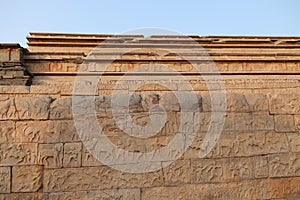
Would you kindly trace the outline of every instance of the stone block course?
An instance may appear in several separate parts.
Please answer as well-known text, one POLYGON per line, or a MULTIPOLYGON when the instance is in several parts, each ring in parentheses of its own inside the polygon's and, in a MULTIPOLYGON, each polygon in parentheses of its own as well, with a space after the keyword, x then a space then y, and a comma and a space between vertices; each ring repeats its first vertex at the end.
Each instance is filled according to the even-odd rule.
POLYGON ((115 200, 139 200, 174 199, 183 200, 214 199, 222 200, 235 199, 251 200, 258 199, 295 200, 300 198, 300 75, 299 48, 296 44, 300 37, 221 37, 211 36, 203 37, 193 36, 193 43, 186 38, 174 36, 124 36, 107 40, 105 48, 99 49, 89 58, 89 53, 93 45, 110 37, 105 35, 30 33, 28 37, 28 50, 16 45, 0 44, 0 200, 84 200, 88 199, 115 200), (209 52, 211 59, 196 50, 199 43, 209 52), (74 94, 76 96, 78 112, 74 115, 74 94), (84 74, 85 79, 75 83, 76 78, 80 78, 79 74, 84 74), (123 104, 129 96, 129 106, 123 104), (101 148, 114 146, 108 151, 101 148), (76 72, 81 67, 87 71, 76 72), (118 60, 110 60, 119 54, 118 60), (165 67, 172 69, 166 74, 165 67), (138 69, 143 64, 147 69, 138 69), (182 59, 181 54, 191 62, 182 59), (73 94, 75 85, 78 92, 73 94), (120 56, 126 50, 131 51, 120 56), (172 70, 180 73, 175 75, 172 70))

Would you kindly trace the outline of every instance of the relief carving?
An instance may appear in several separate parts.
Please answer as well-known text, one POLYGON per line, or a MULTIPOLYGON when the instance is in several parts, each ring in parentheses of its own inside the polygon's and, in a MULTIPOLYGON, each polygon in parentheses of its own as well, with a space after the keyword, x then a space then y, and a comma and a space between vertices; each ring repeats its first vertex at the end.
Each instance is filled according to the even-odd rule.
POLYGON ((242 162, 232 163, 231 162, 229 169, 231 173, 230 178, 234 179, 236 178, 240 179, 238 178, 250 178, 251 174, 251 172, 249 171, 253 170, 249 167, 249 163, 244 162, 246 161, 240 161, 242 162))
POLYGON ((0 165, 3 166, 19 165, 30 164, 34 164, 36 161, 37 148, 36 144, 20 144, 14 143, 16 144, 1 144, 0 147, 0 165))
POLYGON ((18 118, 15 105, 15 101, 14 98, 4 97, 0 97, 0 119, 16 119, 18 118))
POLYGON ((14 122, 10 121, 0 121, 0 144, 3 143, 12 143, 14 139, 15 133, 15 126, 14 122))
POLYGON ((15 192, 35 192, 39 190, 42 185, 42 168, 39 166, 20 166, 16 167, 13 167, 12 172, 12 191, 15 192))
POLYGON ((63 144, 57 143, 59 144, 40 144, 39 147, 39 154, 38 159, 39 157, 39 163, 45 165, 45 168, 58 168, 62 167, 63 159, 63 144))
POLYGON ((11 175, 10 168, 8 167, 1 167, 0 170, 0 193, 10 193, 10 189, 11 175))
POLYGON ((16 100, 16 107, 19 114, 20 119, 48 119, 49 115, 49 109, 52 98, 50 97, 17 97, 16 100))
POLYGON ((81 143, 66 143, 64 146, 64 151, 63 166, 66 167, 77 167, 81 166, 81 143))

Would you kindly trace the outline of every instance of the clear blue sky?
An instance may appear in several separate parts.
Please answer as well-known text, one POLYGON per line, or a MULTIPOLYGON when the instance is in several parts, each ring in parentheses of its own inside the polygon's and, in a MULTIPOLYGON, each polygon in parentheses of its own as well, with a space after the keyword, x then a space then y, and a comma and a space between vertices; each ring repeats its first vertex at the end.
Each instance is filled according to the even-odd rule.
POLYGON ((94 33, 122 33, 134 29, 146 27, 155 27, 172 30, 184 34, 211 35, 296 35, 300 36, 300 0, 209 0, 205 1, 197 0, 171 0, 154 0, 150 1, 136 0, 84 0, 80 1, 74 0, 51 0, 47 1, 27 0, 3 0, 0 3, 1 12, 0 33, 0 42, 14 42, 21 43, 24 47, 26 42, 25 38, 29 31, 48 32, 94 33))

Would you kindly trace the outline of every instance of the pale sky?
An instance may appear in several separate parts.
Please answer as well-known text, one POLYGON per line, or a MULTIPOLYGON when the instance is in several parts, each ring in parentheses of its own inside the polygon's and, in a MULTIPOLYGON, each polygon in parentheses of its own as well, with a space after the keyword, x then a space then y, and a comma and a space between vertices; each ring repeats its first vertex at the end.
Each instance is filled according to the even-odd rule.
POLYGON ((105 0, 87 0, 83 1, 73 0, 51 0, 47 1, 27 0, 9 0, 5 1, 1 0, 0 6, 1 10, 0 35, 0 42, 14 42, 26 47, 26 36, 30 31, 43 32, 91 33, 109 33, 118 34, 140 28, 147 28, 152 27, 171 30, 183 34, 212 35, 281 35, 300 36, 300 0, 210 0, 206 1, 196 0, 185 1, 167 0, 154 0, 150 1, 136 0, 105 0))

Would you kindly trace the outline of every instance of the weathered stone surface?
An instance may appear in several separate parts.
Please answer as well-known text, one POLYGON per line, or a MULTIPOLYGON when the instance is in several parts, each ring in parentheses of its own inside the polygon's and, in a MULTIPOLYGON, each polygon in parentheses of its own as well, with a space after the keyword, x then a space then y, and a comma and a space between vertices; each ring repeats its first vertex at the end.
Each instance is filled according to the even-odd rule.
POLYGON ((12 86, 1 85, 0 88, 0 93, 3 94, 28 94, 30 89, 30 87, 28 86, 19 86, 17 85, 12 87, 12 86))
POLYGON ((13 200, 11 199, 16 200, 48 200, 49 198, 48 194, 46 193, 13 193, 9 194, 0 194, 0 200, 13 200))
POLYGON ((275 115, 275 130, 278 132, 291 132, 295 131, 295 124, 293 115, 275 115))
POLYGON ((294 115, 295 126, 297 130, 300 130, 300 115, 294 115))
POLYGON ((58 94, 60 92, 60 88, 56 87, 50 87, 46 85, 31 85, 30 88, 30 93, 33 94, 43 94, 47 95, 52 94, 58 94))
POLYGON ((175 94, 170 92, 166 92, 161 95, 160 96, 159 104, 168 112, 173 111, 173 112, 178 111, 180 111, 180 105, 177 98, 175 94))
POLYGON ((61 143, 58 143, 54 144, 39 144, 38 148, 39 152, 38 157, 38 163, 45 166, 45 168, 61 168, 63 165, 63 144, 61 143))
POLYGON ((58 98, 54 100, 51 104, 50 109, 50 119, 72 119, 73 115, 72 108, 72 98, 68 97, 70 98, 58 98))
POLYGON ((225 182, 239 181, 242 180, 255 179, 255 176, 260 176, 265 177, 268 173, 268 165, 266 165, 266 158, 262 157, 253 157, 251 158, 243 158, 221 159, 199 159, 191 161, 192 170, 191 175, 192 179, 192 183, 225 182), (254 163, 260 164, 254 167, 254 163))
POLYGON ((82 152, 83 150, 82 155, 82 166, 99 166, 104 165, 99 161, 84 147, 83 146, 82 152))
POLYGON ((244 95, 236 93, 227 93, 226 96, 227 101, 226 104, 227 109, 225 109, 229 112, 249 112, 250 108, 249 109, 249 105, 244 95))
POLYGON ((10 193, 11 189, 11 171, 10 167, 0 167, 0 193, 10 193))
POLYGON ((33 142, 48 143, 59 142, 60 140, 60 133, 58 129, 60 126, 59 127, 59 122, 56 123, 52 121, 19 121, 21 122, 16 122, 16 130, 17 134, 15 134, 14 141, 17 142, 33 142))
POLYGON ((36 192, 40 189, 42 185, 42 181, 43 169, 41 166, 17 166, 12 168, 12 191, 15 192, 36 192))
MULTIPOLYGON (((280 153, 289 151, 289 143, 287 137, 285 133, 278 133, 270 131, 245 132, 240 132, 238 135, 234 132, 230 132, 225 131, 221 135, 216 145, 208 155, 209 158, 240 157, 246 156, 263 155, 273 153, 280 153)), ((201 148, 202 141, 199 141, 196 145, 201 148)))
POLYGON ((259 112, 268 111, 269 109, 269 102, 268 98, 266 94, 258 93, 246 93, 245 96, 247 102, 249 106, 250 112, 259 112))
POLYGON ((163 169, 165 184, 168 185, 178 185, 191 183, 191 175, 190 164, 190 160, 177 160, 170 165, 166 167, 163 169))
POLYGON ((228 114, 225 119, 224 130, 235 130, 239 131, 244 130, 251 130, 255 131, 264 130, 273 130, 274 128, 274 124, 273 117, 270 115, 266 113, 258 113, 260 114, 254 113, 256 114, 228 114))
POLYGON ((149 173, 132 174, 118 171, 111 168, 107 166, 99 166, 101 167, 77 168, 55 169, 54 170, 50 169, 45 170, 43 187, 44 185, 44 192, 67 191, 96 190, 102 189, 125 188, 148 187, 163 186, 163 180, 161 171, 149 173))
POLYGON ((274 121, 272 116, 267 113, 228 113, 226 114, 221 112, 219 113, 217 112, 212 115, 212 113, 196 113, 194 119, 195 119, 194 126, 194 130, 197 131, 204 132, 208 131, 210 127, 217 128, 226 131, 255 131, 270 130, 274 130, 274 121), (225 119, 224 123, 222 123, 222 119, 225 119), (216 121, 211 121, 213 119, 216 121), (214 118, 211 117, 214 116, 214 118))
POLYGON ((195 44, 191 43, 183 37, 171 36, 124 36, 118 38, 102 35, 32 33, 28 36, 29 50, 24 52, 19 45, 0 45, 0 110, 0 200, 18 200, 123 199, 151 199, 226 200, 237 199, 296 200, 300 199, 300 113, 299 50, 297 44, 300 37, 287 38, 283 37, 191 37, 195 44), (80 120, 88 126, 82 129, 81 124, 74 120, 72 105, 74 86, 77 90, 76 95, 80 120), (145 128, 154 115, 166 117, 166 124, 153 123, 151 136, 145 128), (95 147, 101 139, 109 139, 108 143, 117 148, 110 151, 100 150, 96 151, 95 147), (107 162, 118 161, 121 165, 107 166, 93 157, 106 156, 107 162), (150 166, 143 162, 146 153, 154 152, 155 161, 150 166), (91 47, 100 41, 105 41, 105 48, 93 51, 89 60, 91 47), (198 52, 196 47, 199 43, 207 49, 213 61, 206 60, 205 51, 198 52), (74 84, 79 74, 77 70, 84 67, 86 80, 81 80, 74 84), (183 154, 173 147, 163 153, 157 150, 169 149, 170 143, 178 147, 187 149, 183 154), (30 83, 30 76, 24 76, 27 69, 35 74, 31 86, 23 86, 30 83), (82 140, 88 140, 95 151, 91 154, 85 147, 87 141, 81 142, 79 134, 82 140), (117 93, 123 94, 117 97, 117 105, 112 106, 113 95, 117 93), (135 158, 142 173, 125 173, 124 171, 135 171, 137 167, 135 158), (166 71, 164 67, 177 71, 181 77, 166 71), (175 94, 182 94, 183 101, 181 105, 175 94), (170 160, 170 155, 178 155, 177 161, 170 160), (101 80, 94 82, 105 71, 111 73, 101 76, 101 80), (129 106, 123 104, 125 99, 129 96, 129 106), (174 136, 180 136, 180 141, 173 141, 174 136), (152 172, 154 166, 164 167, 152 172), (195 136, 191 146, 187 141, 195 136), (115 59, 118 54, 118 59, 108 64, 108 60, 115 59), (147 69, 138 69, 143 64, 147 69), (129 111, 129 115, 124 115, 125 111, 129 111), (194 94, 198 100, 193 101, 194 94), (86 131, 92 131, 87 136, 86 131), (132 73, 128 77, 126 72, 132 73))
POLYGON ((15 101, 16 101, 16 107, 19 114, 19 118, 22 119, 48 119, 49 117, 49 110, 50 104, 52 100, 51 97, 43 96, 45 97, 17 97, 15 101))
POLYGON ((100 190, 92 191, 75 192, 55 193, 51 193, 49 196, 49 200, 67 200, 71 199, 82 200, 92 199, 103 200, 128 200, 126 199, 135 200, 140 200, 140 190, 138 189, 118 189, 116 190, 104 190, 98 191, 100 190))
POLYGON ((280 179, 264 179, 252 181, 246 181, 229 183, 213 184, 184 185, 173 187, 166 187, 146 188, 142 190, 142 199, 149 200, 156 199, 169 200, 167 199, 186 200, 211 199, 229 200, 227 199, 243 199, 247 200, 260 199, 289 199, 293 200, 298 198, 300 189, 299 184, 300 178, 291 179, 289 178, 282 178, 280 179))
POLYGON ((12 144, 0 144, 0 166, 6 166, 23 165, 36 164, 37 160, 36 161, 37 155, 37 144, 23 143, 14 143, 12 144))
POLYGON ((299 176, 300 174, 300 154, 298 153, 290 153, 288 154, 277 154, 271 155, 269 156, 270 168, 270 176, 273 177, 282 177, 295 176, 299 176))
POLYGON ((18 117, 18 115, 16 111, 15 103, 15 99, 10 97, 8 97, 0 96, 0 120, 13 119, 17 119, 18 117))
POLYGON ((49 143, 70 142, 74 142, 78 141, 77 133, 76 132, 74 122, 71 120, 54 120, 52 121, 21 121, 16 123, 16 133, 13 138, 15 142, 28 142, 49 143))
POLYGON ((299 132, 297 133, 288 133, 287 136, 290 148, 290 152, 300 152, 300 134, 299 132))
POLYGON ((267 96, 261 93, 250 93, 252 94, 246 93, 247 94, 235 93, 231 92, 225 93, 212 92, 210 93, 205 93, 201 94, 203 99, 203 111, 206 112, 211 112, 212 110, 216 112, 226 111, 229 112, 235 112, 239 113, 248 112, 255 112, 268 111, 268 100, 267 96), (224 100, 226 97, 226 103, 224 100))
POLYGON ((277 94, 273 96, 272 95, 270 102, 270 112, 273 114, 295 114, 300 113, 300 98, 299 94, 277 94))
POLYGON ((15 131, 15 126, 14 122, 10 121, 0 121, 0 144, 3 143, 11 143, 14 141, 13 137, 14 139, 15 131))
POLYGON ((64 145, 64 149, 63 166, 66 167, 80 167, 81 165, 82 144, 80 143, 65 143, 64 145))

